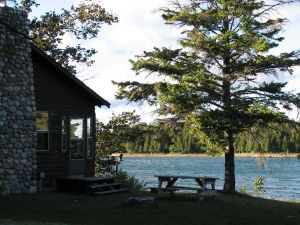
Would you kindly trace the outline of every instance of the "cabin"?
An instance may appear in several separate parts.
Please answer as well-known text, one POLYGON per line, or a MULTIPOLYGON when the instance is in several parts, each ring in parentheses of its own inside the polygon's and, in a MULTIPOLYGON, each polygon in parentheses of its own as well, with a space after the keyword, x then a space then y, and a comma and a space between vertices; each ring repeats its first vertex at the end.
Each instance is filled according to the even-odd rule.
POLYGON ((101 97, 31 42, 28 36, 29 30, 27 13, 4 5, 0 9, 0 120, 0 194, 19 193, 31 193, 56 188, 61 181, 67 180, 67 186, 73 187, 75 182, 82 182, 81 187, 98 192, 120 191, 120 185, 115 183, 113 178, 95 178, 95 172, 96 122, 95 107, 110 107, 110 103, 101 97))
POLYGON ((110 103, 101 97, 45 53, 31 43, 36 107, 36 121, 37 143, 36 149, 37 165, 37 175, 39 179, 43 181, 42 185, 46 188, 51 188, 55 187, 57 179, 77 177, 94 177, 95 173, 95 145, 96 141, 95 130, 96 125, 95 106, 101 107, 105 106, 110 108, 110 103))

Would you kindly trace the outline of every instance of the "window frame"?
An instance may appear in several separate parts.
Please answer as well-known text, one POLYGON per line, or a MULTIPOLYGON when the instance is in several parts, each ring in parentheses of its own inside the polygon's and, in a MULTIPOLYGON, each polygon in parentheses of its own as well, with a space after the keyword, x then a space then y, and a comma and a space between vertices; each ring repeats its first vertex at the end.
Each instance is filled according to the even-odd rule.
POLYGON ((68 141, 70 134, 69 136, 70 132, 69 129, 70 119, 67 115, 63 115, 60 117, 61 127, 61 151, 64 153, 68 152, 69 146, 69 141, 68 141), (63 125, 62 123, 64 119, 65 121, 65 134, 63 131, 63 125), (64 146, 63 137, 64 133, 65 135, 65 149, 62 147, 64 146))
MULTIPOLYGON (((36 151, 39 152, 49 152, 50 150, 50 112, 48 111, 36 111, 35 120, 37 119, 37 113, 47 113, 48 117, 48 129, 47 131, 43 130, 38 130, 37 127, 36 128, 36 151), (47 133, 48 135, 48 139, 47 137, 48 141, 47 139, 48 148, 47 150, 45 149, 38 149, 38 144, 37 146, 38 140, 38 134, 41 133, 47 133)), ((36 126, 36 124, 34 125, 36 126)))
POLYGON ((94 124, 93 120, 94 121, 92 116, 88 116, 87 118, 86 116, 86 158, 87 160, 91 160, 94 159, 94 124), (89 139, 92 142, 90 152, 91 150, 91 154, 90 157, 88 153, 90 145, 89 144, 89 139), (90 124, 88 124, 88 122, 90 119, 90 124), (90 130, 87 129, 90 128, 90 130))

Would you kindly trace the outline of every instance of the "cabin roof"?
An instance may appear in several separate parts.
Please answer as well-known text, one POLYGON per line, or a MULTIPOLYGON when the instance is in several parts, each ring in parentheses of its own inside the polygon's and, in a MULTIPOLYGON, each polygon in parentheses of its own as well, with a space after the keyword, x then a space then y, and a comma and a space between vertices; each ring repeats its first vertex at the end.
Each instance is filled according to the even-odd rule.
POLYGON ((110 107, 110 103, 104 99, 95 92, 81 81, 73 75, 73 74, 63 67, 51 57, 47 55, 47 54, 32 43, 31 42, 31 47, 32 51, 33 51, 45 60, 52 65, 57 69, 66 77, 69 82, 73 84, 80 89, 86 93, 88 97, 92 99, 95 103, 95 105, 99 106, 100 107, 103 105, 107 106, 108 108, 110 107))

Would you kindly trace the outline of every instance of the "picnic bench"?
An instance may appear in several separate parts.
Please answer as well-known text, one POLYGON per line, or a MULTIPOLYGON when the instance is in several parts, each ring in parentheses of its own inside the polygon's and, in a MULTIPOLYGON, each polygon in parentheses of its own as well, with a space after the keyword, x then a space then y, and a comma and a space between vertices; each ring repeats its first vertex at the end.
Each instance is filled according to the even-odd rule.
POLYGON ((151 192, 154 193, 158 194, 161 192, 169 192, 172 197, 176 191, 196 191, 198 195, 199 198, 202 199, 208 196, 215 197, 217 194, 215 187, 216 180, 220 178, 210 177, 203 176, 205 177, 196 176, 174 175, 156 175, 154 176, 158 178, 158 186, 156 187, 150 187, 151 192), (190 179, 195 181, 196 185, 196 187, 186 186, 179 186, 175 185, 176 181, 180 179, 190 179))

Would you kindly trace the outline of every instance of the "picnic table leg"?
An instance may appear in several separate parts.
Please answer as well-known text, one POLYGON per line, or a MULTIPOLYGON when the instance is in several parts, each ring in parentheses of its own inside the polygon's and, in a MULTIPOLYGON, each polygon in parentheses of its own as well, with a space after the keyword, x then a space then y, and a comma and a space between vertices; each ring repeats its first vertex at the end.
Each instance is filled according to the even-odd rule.
POLYGON ((211 184, 212 190, 215 190, 215 182, 212 182, 211 184))
POLYGON ((161 179, 159 179, 158 184, 158 189, 161 189, 163 180, 161 179))
POLYGON ((163 180, 162 179, 158 179, 158 188, 156 192, 156 195, 159 196, 162 186, 163 180))
MULTIPOLYGON (((171 178, 173 179, 169 179, 167 184, 166 187, 172 187, 178 179, 179 178, 171 178)), ((174 195, 175 190, 174 192, 174 190, 170 190, 169 192, 171 197, 175 196, 174 195)))
POLYGON ((204 185, 204 183, 201 179, 197 179, 197 177, 195 180, 199 185, 202 189, 204 185))
POLYGON ((172 178, 174 179, 169 179, 167 184, 166 187, 172 187, 174 184, 178 179, 179 178, 172 178))

